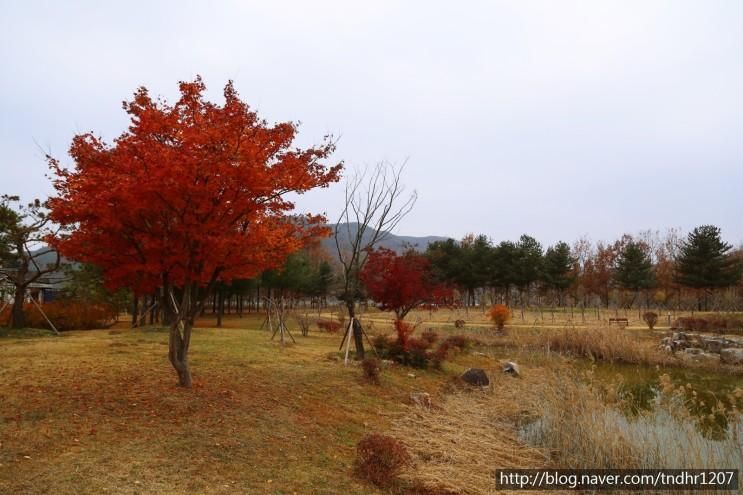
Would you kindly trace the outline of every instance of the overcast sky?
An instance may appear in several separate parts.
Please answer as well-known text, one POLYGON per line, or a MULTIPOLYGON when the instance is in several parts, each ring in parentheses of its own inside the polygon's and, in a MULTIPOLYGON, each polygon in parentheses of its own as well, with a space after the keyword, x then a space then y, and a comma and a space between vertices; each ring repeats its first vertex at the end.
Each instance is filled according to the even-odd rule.
MULTIPOLYGON (((528 232, 546 244, 585 236, 608 240, 644 229, 717 224, 731 243, 743 242, 743 1, 511 1, 507 2, 353 1, 53 2, 1 0, 0 5, 0 150, 0 192, 40 198, 51 193, 42 149, 70 163, 66 153, 73 134, 92 130, 112 141, 128 123, 120 104, 141 84, 171 100, 177 95, 177 82, 202 74, 211 98, 221 102, 221 89, 232 78, 242 97, 266 119, 300 121, 300 144, 318 143, 327 132, 341 137, 335 158, 356 167, 384 160, 409 163, 403 181, 420 195, 414 211, 398 229, 400 234, 461 236, 469 232, 485 233, 498 242, 528 232)), ((341 186, 303 196, 297 206, 336 217, 342 202, 341 186)))

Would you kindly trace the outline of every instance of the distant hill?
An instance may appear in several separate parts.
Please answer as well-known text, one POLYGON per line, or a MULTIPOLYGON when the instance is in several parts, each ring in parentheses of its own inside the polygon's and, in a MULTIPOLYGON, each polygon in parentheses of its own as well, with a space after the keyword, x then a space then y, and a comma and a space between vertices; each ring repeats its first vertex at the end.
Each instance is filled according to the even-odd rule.
MULTIPOLYGON (((382 241, 378 243, 377 247, 383 247, 398 252, 402 252, 408 245, 419 251, 424 251, 431 242, 446 240, 448 237, 436 236, 426 236, 420 237, 399 235, 387 233, 382 241)), ((350 247, 350 242, 348 230, 345 226, 347 224, 341 224, 339 231, 341 238, 344 247, 350 247)), ((322 241, 323 246, 331 253, 336 253, 335 239, 332 236, 322 241)), ((351 237, 354 237, 358 229, 358 224, 351 222, 350 227, 351 237)), ((365 233, 366 241, 370 236, 370 232, 365 233)))

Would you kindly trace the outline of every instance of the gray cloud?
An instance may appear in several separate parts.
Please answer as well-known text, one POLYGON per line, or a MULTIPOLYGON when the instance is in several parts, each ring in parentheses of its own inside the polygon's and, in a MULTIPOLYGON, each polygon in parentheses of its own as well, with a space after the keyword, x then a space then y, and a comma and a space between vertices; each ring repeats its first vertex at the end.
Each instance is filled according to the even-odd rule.
MULTIPOLYGON (((269 120, 301 120, 301 142, 308 145, 329 132, 341 136, 337 156, 351 166, 410 157, 405 181, 420 193, 419 205, 399 229, 410 235, 438 234, 458 237, 468 232, 483 232, 498 240, 528 232, 547 243, 587 234, 596 239, 611 239, 626 231, 677 226, 687 229, 702 223, 717 223, 731 242, 743 241, 743 200, 738 188, 742 181, 743 79, 743 5, 738 2, 630 1, 515 1, 505 2, 240 2, 5 2, 0 23, 0 54, 4 76, 0 80, 1 191, 37 197, 50 193, 41 152, 35 143, 63 158, 74 133, 92 130, 112 140, 127 124, 119 105, 141 84, 166 97, 175 97, 177 81, 202 75, 216 100, 226 79, 233 79, 243 98, 269 120)), ((300 207, 336 215, 342 195, 339 187, 300 197, 300 207)))

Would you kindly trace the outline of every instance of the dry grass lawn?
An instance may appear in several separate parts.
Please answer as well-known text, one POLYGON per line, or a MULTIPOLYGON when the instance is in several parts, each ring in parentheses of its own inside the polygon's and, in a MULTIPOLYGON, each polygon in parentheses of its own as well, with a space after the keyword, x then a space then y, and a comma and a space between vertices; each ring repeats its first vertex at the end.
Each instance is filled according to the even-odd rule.
POLYGON ((307 338, 296 336, 298 343, 282 349, 265 331, 258 331, 259 319, 230 320, 228 326, 253 326, 253 330, 232 328, 195 330, 191 353, 194 382, 193 390, 179 389, 167 358, 167 332, 156 329, 72 332, 60 337, 0 338, 0 493, 98 494, 105 493, 147 494, 216 493, 299 494, 378 493, 373 489, 356 481, 351 474, 356 442, 368 432, 387 429, 391 414, 402 407, 412 390, 436 392, 446 377, 443 373, 416 373, 416 378, 409 377, 407 368, 385 372, 381 388, 362 383, 360 369, 327 359, 327 354, 337 350, 339 336, 314 332, 307 338))
MULTIPOLYGON (((393 365, 383 370, 381 387, 365 383, 359 366, 344 367, 338 356, 339 335, 321 333, 313 328, 309 337, 295 336, 298 344, 281 347, 266 330, 258 330, 262 317, 226 317, 223 329, 208 328, 214 320, 203 320, 195 331, 190 354, 195 386, 187 391, 176 386, 176 377, 167 359, 167 332, 156 328, 70 332, 60 336, 0 336, 0 493, 32 494, 384 494, 352 476, 356 443, 368 432, 391 434, 406 444, 416 462, 403 473, 406 480, 465 494, 488 494, 494 491, 493 469, 500 468, 573 465, 593 466, 606 445, 622 445, 604 455, 611 466, 642 464, 648 456, 648 447, 620 441, 633 428, 673 435, 698 442, 697 454, 716 448, 742 456, 740 449, 708 442, 695 432, 691 418, 682 415, 679 428, 660 428, 653 417, 629 425, 614 408, 584 386, 575 371, 590 360, 674 367, 689 366, 658 354, 656 336, 635 330, 511 328, 501 337, 484 328, 459 330, 431 322, 443 334, 465 332, 481 343, 445 364, 444 371, 422 371, 393 365), (466 367, 482 367, 489 371, 493 382, 487 390, 462 389, 452 379, 466 367), (542 418, 548 426, 530 446, 518 431, 521 425, 542 418), (427 409, 409 404, 410 392, 430 392, 434 407, 427 409), (503 359, 517 359, 523 375, 515 379, 498 370, 503 359), (585 414, 576 422, 576 403, 584 406, 585 414), (599 436, 579 435, 586 428, 599 436)), ((378 332, 387 330, 381 322, 368 325, 378 332)), ((659 451, 654 459, 666 459, 667 454, 659 451)))

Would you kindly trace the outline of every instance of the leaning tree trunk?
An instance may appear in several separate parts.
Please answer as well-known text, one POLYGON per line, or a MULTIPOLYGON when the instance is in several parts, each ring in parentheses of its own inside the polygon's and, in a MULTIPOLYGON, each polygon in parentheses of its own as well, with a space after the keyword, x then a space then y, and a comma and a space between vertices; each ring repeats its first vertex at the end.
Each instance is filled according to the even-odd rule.
POLYGON ((170 327, 169 340, 169 359, 178 375, 179 385, 183 387, 190 388, 192 384, 192 381, 188 359, 188 352, 190 344, 191 331, 193 324, 189 318, 182 319, 176 317, 170 327))
POLYGON ((199 308, 192 302, 192 287, 190 283, 185 283, 182 289, 183 295, 180 306, 176 304, 172 289, 168 287, 164 288, 163 294, 170 297, 173 316, 170 324, 169 339, 169 360, 176 371, 178 375, 178 384, 183 387, 190 388, 192 384, 192 381, 188 358, 192 330, 196 311, 193 310, 199 308))
POLYGON ((26 286, 16 286, 14 296, 14 300, 11 312, 11 317, 9 323, 9 327, 15 329, 23 328, 26 326, 25 315, 23 310, 23 306, 26 289, 26 286))

